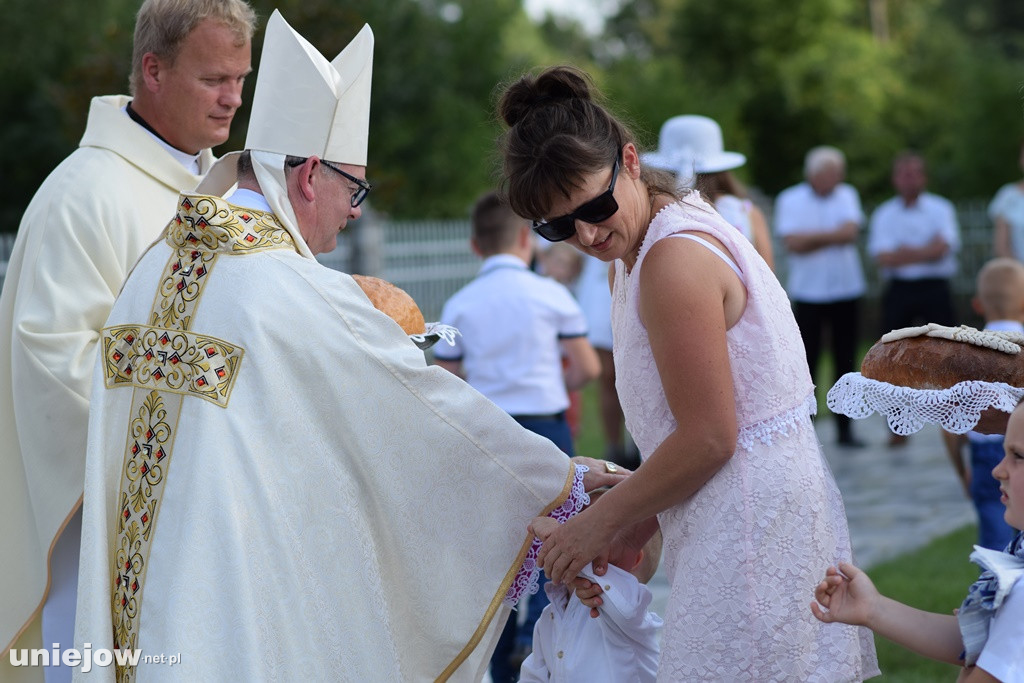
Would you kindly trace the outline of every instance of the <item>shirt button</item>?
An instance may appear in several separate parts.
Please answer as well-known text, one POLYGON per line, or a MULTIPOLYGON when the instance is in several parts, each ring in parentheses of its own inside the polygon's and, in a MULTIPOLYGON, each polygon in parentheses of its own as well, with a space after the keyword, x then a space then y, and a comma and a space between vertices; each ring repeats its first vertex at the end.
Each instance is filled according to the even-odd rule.
POLYGON ((558 651, 557 656, 559 659, 563 658, 564 654, 564 652, 562 651, 558 651))
POLYGON ((605 585, 603 588, 604 591, 609 591, 611 590, 611 586, 609 585, 605 585))

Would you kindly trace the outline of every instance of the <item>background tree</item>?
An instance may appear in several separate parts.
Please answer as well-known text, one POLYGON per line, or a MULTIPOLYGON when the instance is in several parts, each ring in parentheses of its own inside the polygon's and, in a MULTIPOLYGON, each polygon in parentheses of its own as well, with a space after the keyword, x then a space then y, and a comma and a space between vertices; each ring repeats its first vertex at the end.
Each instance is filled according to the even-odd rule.
MULTIPOLYGON (((763 0, 635 0, 625 2, 597 36, 560 17, 531 22, 517 0, 253 0, 262 24, 253 42, 256 68, 266 19, 275 7, 316 46, 329 54, 345 44, 365 21, 372 25, 376 38, 368 176, 374 181, 373 208, 395 218, 462 217, 477 194, 497 183, 494 139, 501 130, 493 114, 497 87, 528 69, 568 62, 589 71, 615 109, 635 125, 645 146, 655 147, 661 122, 683 112, 710 115, 722 124, 728 146, 749 155, 740 177, 771 195, 800 179, 804 152, 818 143, 839 145, 849 156, 849 177, 870 204, 890 195, 889 167, 894 154, 907 147, 918 148, 930 162, 933 189, 954 199, 989 198, 1000 184, 1019 177, 1018 148, 1024 128, 1021 87, 1024 82, 1024 6, 1017 0, 763 0)), ((5 43, 0 54, 0 174, 0 230, 15 230, 25 206, 46 174, 78 144, 91 96, 126 91, 132 25, 139 0, 100 0, 44 6, 33 0, 4 0, 5 43)), ((230 139, 217 153, 241 147, 254 83, 251 77, 230 139)))

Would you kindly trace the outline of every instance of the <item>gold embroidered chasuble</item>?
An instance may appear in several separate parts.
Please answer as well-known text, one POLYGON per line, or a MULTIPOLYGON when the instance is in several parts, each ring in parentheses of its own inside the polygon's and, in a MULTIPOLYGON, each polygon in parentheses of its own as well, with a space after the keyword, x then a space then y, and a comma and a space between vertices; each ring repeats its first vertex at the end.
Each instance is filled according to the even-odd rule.
MULTIPOLYGON (((184 194, 164 239, 146 253, 128 280, 104 330, 90 423, 76 645, 135 647, 150 655, 181 655, 175 667, 146 664, 117 671, 119 680, 193 680, 288 678, 297 670, 316 680, 479 680, 508 611, 502 601, 529 548, 528 521, 566 503, 576 480, 570 461, 547 440, 528 432, 454 375, 430 365, 395 323, 374 308, 351 278, 297 254, 295 240, 270 214, 238 208, 217 197, 184 194)), ((113 672, 96 667, 91 675, 113 681, 113 672)))

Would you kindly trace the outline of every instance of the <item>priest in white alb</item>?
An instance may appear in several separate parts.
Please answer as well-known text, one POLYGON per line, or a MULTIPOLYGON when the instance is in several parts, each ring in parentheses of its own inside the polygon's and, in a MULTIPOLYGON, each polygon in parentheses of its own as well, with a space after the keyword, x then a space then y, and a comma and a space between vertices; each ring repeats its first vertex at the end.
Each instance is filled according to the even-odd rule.
POLYGON ((567 518, 586 502, 585 490, 623 477, 570 461, 550 441, 528 432, 453 374, 431 365, 395 322, 375 309, 350 276, 321 266, 312 256, 335 247, 337 232, 356 217, 370 186, 365 180, 373 38, 368 26, 330 63, 275 12, 268 23, 244 154, 222 159, 197 194, 183 194, 162 239, 147 252, 129 277, 103 331, 90 418, 76 647, 137 649, 157 662, 93 668, 76 676, 124 680, 261 680, 408 681, 481 679, 510 605, 531 588, 537 546, 526 526, 538 513, 567 518), (173 667, 158 659, 180 657, 173 667))
MULTIPOLYGON (((72 648, 75 608, 88 410, 99 334, 123 281, 142 252, 158 237, 182 190, 193 189, 215 161, 209 147, 224 143, 242 95, 243 80, 251 68, 251 37, 256 25, 255 13, 245 0, 144 0, 138 9, 132 52, 131 97, 119 95, 93 97, 80 145, 42 183, 23 215, 0 295, 0 547, 0 681, 71 681, 71 671, 54 666, 52 652, 72 648), (26 661, 25 651, 45 648, 49 655, 37 665, 12 668, 12 660, 26 661), (196 98, 191 107, 173 106, 188 94, 196 98)), ((50 6, 39 5, 40 21, 46 21, 50 6)))

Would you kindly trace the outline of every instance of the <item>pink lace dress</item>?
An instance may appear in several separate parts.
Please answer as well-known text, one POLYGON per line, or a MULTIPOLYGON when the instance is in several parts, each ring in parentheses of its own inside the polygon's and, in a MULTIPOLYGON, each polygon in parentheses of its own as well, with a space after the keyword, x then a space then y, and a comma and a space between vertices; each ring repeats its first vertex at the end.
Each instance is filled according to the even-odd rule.
POLYGON ((698 198, 689 198, 661 210, 651 223, 632 273, 626 273, 622 261, 616 262, 612 310, 617 386, 628 429, 646 459, 677 426, 667 403, 646 332, 638 314, 638 283, 646 253, 656 241, 683 233, 713 235, 726 246, 746 286, 749 300, 741 319, 726 333, 739 429, 737 449, 730 461, 690 499, 658 515, 664 538, 664 564, 671 587, 665 618, 658 681, 858 681, 878 674, 872 634, 866 629, 818 622, 808 609, 815 588, 828 566, 852 557, 842 499, 821 451, 810 417, 816 406, 801 338, 783 288, 746 238, 698 198))

